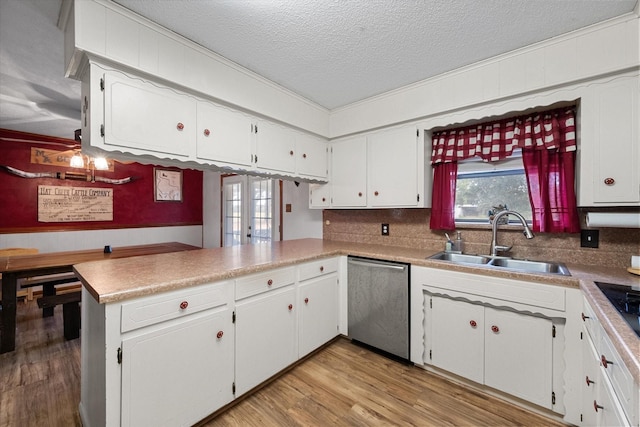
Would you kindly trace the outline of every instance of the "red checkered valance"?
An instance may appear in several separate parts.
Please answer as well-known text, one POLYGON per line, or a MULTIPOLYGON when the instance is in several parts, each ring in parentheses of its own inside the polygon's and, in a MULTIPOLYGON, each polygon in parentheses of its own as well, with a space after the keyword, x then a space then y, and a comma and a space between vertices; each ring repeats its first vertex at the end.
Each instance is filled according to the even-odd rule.
POLYGON ((486 162, 501 160, 511 155, 514 149, 532 150, 547 149, 561 152, 576 151, 575 112, 573 108, 566 108, 530 115, 510 118, 494 122, 488 122, 462 128, 446 130, 433 133, 432 142, 433 146, 431 164, 448 163, 476 156, 480 157, 486 162))

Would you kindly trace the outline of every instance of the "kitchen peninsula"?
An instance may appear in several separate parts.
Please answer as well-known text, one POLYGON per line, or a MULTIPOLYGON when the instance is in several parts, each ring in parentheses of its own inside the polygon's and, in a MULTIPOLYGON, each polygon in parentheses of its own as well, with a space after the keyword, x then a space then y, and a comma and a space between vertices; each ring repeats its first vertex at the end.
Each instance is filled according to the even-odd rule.
MULTIPOLYGON (((251 245, 166 254, 137 258, 78 264, 74 267, 83 284, 82 385, 80 412, 85 425, 133 425, 147 414, 144 400, 137 397, 150 389, 165 395, 162 389, 167 383, 178 395, 187 395, 186 407, 176 410, 176 404, 167 408, 178 421, 194 423, 209 415, 339 334, 347 335, 346 314, 346 256, 351 255, 410 263, 414 267, 462 273, 514 285, 562 290, 567 296, 564 330, 573 332, 581 329, 581 294, 588 300, 634 379, 640 374, 640 359, 638 339, 594 286, 593 281, 605 280, 623 284, 637 284, 637 280, 623 270, 569 265, 572 276, 534 274, 449 264, 425 258, 437 251, 309 239, 277 242, 269 246, 251 245), (267 343, 248 354, 240 345, 248 337, 257 342, 261 337, 250 329, 261 322, 271 328, 283 328, 284 343, 267 343), (272 370, 248 375, 238 366, 250 366, 271 365, 272 370), (323 310, 311 314, 318 317, 305 323, 306 309, 312 309, 314 301, 323 301, 323 310), (272 346, 287 354, 286 360, 273 360, 269 351, 272 346), (282 317, 271 312, 272 306, 284 308, 282 317), (305 329, 317 324, 328 325, 321 331, 305 329), (190 381, 189 391, 176 385, 180 381, 190 381), (167 365, 155 360, 167 357, 174 361, 167 365), (305 295, 306 290, 315 292, 318 297, 305 295), (308 335, 315 335, 315 340, 307 344, 308 335), (137 405, 128 404, 135 396, 137 405), (195 372, 191 378, 187 368, 195 372)), ((424 335, 422 289, 412 281, 411 361, 428 369, 420 348, 424 335)), ((558 415, 579 413, 578 400, 572 394, 579 393, 573 382, 584 382, 574 371, 564 376, 564 408, 553 408, 558 415)), ((575 337, 566 337, 565 356, 579 354, 574 345, 575 337)), ((147 396, 150 405, 159 409, 158 400, 147 396)))

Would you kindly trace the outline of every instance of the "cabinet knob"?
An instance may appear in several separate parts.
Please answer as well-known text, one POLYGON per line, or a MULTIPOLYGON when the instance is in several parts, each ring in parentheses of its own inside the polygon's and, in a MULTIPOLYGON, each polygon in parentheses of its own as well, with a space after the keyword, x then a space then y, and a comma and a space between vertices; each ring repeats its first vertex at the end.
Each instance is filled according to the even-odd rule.
POLYGON ((188 306, 188 301, 182 301, 179 306, 182 310, 186 309, 188 306))
POLYGON ((491 327, 491 331, 495 333, 499 333, 499 331, 500 331, 498 326, 494 325, 492 326, 491 327))
POLYGON ((208 129, 204 129, 204 135, 208 137, 210 134, 210 130, 208 129))
POLYGON ((272 286, 273 282, 273 281, 272 279, 268 279, 267 284, 268 286, 272 286))
POLYGON ((586 378, 586 383, 589 388, 590 384, 594 384, 594 381, 590 380, 590 379, 587 375, 586 378))
POLYGON ((324 271, 324 267, 322 266, 320 266, 320 272, 323 272, 324 271))
POLYGON ((291 304, 288 305, 288 309, 290 312, 293 308, 293 305, 291 304))
POLYGON ((294 151, 291 150, 289 154, 291 155, 289 156, 293 156, 294 155, 294 151))
POLYGON ((377 192, 376 190, 374 193, 374 196, 378 196, 379 194, 378 190, 377 192))
POLYGON ((223 336, 223 331, 218 331, 216 337, 218 338, 216 339, 221 339, 223 336))
POLYGON ((604 407, 600 405, 598 405, 596 400, 595 399, 593 403, 595 412, 598 412, 599 409, 604 409, 604 407))
POLYGON ((182 122, 178 122, 176 126, 176 128, 180 131, 182 131, 184 128, 184 124, 182 122))
POLYGON ((601 355, 601 362, 602 366, 606 369, 608 366, 608 364, 615 364, 611 361, 608 361, 605 356, 606 355, 601 355))
POLYGON ((326 200, 327 199, 323 197, 322 200, 322 202, 325 202, 326 200))
POLYGON ((305 298, 304 300, 305 304, 308 304, 309 300, 309 298, 305 298))
POLYGON ((581 317, 584 322, 585 320, 590 318, 590 317, 585 315, 584 313, 581 313, 581 317))
POLYGON ((469 323, 471 327, 475 328, 476 326, 477 328, 477 322, 475 320, 471 320, 469 323))
POLYGON ((307 157, 306 152, 305 154, 304 152, 302 156, 305 160, 307 157))
POLYGON ((362 192, 359 192, 358 195, 360 197, 362 197, 362 192))
POLYGON ((604 184, 610 186, 615 184, 615 179, 610 177, 608 177, 604 179, 604 184))

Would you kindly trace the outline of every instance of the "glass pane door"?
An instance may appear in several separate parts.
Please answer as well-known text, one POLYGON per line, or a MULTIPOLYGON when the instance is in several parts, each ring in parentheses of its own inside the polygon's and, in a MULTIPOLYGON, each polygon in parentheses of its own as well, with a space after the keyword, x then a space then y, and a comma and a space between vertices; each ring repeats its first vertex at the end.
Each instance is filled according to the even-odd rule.
POLYGON ((222 193, 223 213, 223 246, 231 246, 249 243, 270 243, 274 238, 274 181, 270 179, 232 175, 223 177, 222 193))

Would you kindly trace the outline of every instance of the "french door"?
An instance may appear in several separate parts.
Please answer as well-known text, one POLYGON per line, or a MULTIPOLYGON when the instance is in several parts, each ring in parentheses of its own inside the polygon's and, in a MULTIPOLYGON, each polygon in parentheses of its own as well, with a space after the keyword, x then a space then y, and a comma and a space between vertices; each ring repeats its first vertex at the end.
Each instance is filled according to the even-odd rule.
POLYGON ((234 175, 222 176, 222 246, 231 246, 249 243, 254 244, 269 243, 278 238, 279 223, 278 219, 280 196, 275 190, 275 181, 271 179, 234 175))

